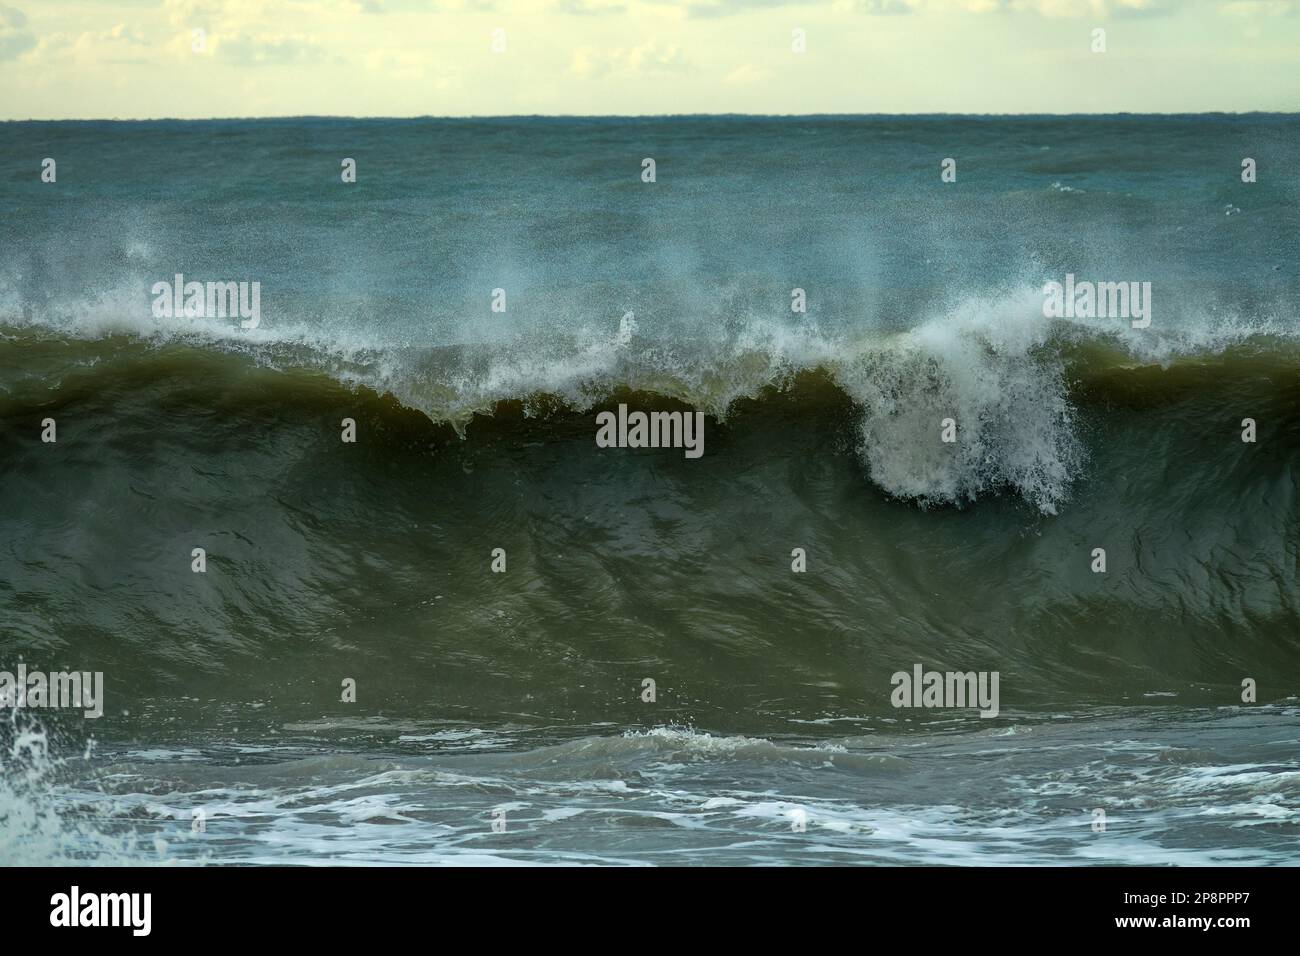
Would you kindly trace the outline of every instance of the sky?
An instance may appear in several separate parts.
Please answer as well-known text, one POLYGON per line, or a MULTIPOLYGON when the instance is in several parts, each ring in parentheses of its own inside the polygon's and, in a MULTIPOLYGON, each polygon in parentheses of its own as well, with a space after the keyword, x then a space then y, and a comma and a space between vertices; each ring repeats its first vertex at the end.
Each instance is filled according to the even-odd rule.
POLYGON ((832 0, 798 4, 771 0, 0 0, 0 119, 179 118, 307 115, 385 116, 566 115, 713 113, 1000 113, 1300 111, 1300 0, 832 0), (1095 51, 1098 30, 1104 31, 1104 52, 1095 51))

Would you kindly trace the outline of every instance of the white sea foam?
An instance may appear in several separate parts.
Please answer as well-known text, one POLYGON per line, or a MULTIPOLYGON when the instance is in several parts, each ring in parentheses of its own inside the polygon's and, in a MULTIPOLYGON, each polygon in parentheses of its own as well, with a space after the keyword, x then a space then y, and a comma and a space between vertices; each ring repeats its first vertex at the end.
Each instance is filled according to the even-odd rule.
POLYGON ((15 288, 0 286, 0 323, 91 341, 120 335, 158 345, 183 344, 245 354, 260 365, 313 368, 350 386, 371 388, 462 430, 475 414, 488 413, 501 400, 528 400, 539 395, 555 396, 572 409, 584 412, 622 386, 681 400, 724 421, 734 401, 786 383, 800 370, 823 369, 861 406, 861 457, 869 479, 889 494, 926 505, 961 503, 1008 487, 1046 515, 1058 511, 1086 463, 1071 401, 1066 346, 1104 342, 1136 365, 1168 365, 1185 356, 1220 352, 1258 335, 1297 337, 1279 318, 1178 315, 1178 303, 1159 299, 1151 328, 1133 330, 1127 322, 1043 319, 1041 286, 1031 284, 990 296, 967 296, 918 316, 906 330, 892 333, 869 327, 835 331, 773 315, 746 314, 735 322, 707 316, 687 328, 675 321, 657 326, 627 314, 523 328, 512 336, 497 330, 489 345, 436 337, 413 324, 363 323, 327 316, 268 314, 259 329, 244 330, 235 321, 156 318, 138 302, 139 288, 128 285, 90 300, 23 310, 15 288), (954 422, 957 441, 939 440, 944 419, 954 422))

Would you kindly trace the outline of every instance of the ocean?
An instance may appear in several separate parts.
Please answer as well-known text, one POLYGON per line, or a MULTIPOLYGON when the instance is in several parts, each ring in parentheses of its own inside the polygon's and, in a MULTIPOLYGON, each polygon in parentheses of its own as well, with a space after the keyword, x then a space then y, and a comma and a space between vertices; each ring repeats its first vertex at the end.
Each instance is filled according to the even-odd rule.
POLYGON ((1300 185, 1300 115, 544 118, 0 123, 0 671, 103 673, 103 716, 33 704, 0 708, 0 864, 1300 864, 1300 185), (619 409, 704 414, 703 451, 597 446, 597 415, 619 409), (1147 318, 1045 315, 1045 284, 1148 283, 1147 318), (996 714, 968 706, 897 706, 897 674, 997 674, 996 714), (175 280, 259 284, 259 315, 186 315, 171 307, 175 280))

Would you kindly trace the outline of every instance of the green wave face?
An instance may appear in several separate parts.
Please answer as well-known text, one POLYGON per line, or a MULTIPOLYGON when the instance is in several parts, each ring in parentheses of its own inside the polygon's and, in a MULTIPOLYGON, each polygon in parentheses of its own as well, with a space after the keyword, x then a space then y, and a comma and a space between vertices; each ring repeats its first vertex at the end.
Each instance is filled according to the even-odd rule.
MULTIPOLYGON (((1300 675, 1296 646, 1300 389, 1287 343, 1262 340, 1158 368, 1088 345, 1047 363, 1063 385, 1060 422, 1073 451, 1050 514, 1006 477, 1042 436, 1003 444, 985 421, 985 454, 1009 456, 1004 463, 944 459, 938 421, 903 435, 896 416, 854 400, 839 368, 802 369, 706 418, 706 455, 694 461, 677 449, 599 449, 594 439, 600 410, 688 408, 672 397, 618 385, 583 409, 543 394, 501 401, 457 429, 368 389, 347 387, 317 371, 267 369, 239 354, 125 341, 68 344, 17 336, 26 374, 48 361, 63 373, 9 377, 3 409, 0 597, 9 609, 5 646, 33 658, 85 655, 115 675, 123 698, 175 701, 227 693, 269 700, 278 720, 315 714, 344 674, 376 686, 406 714, 488 720, 527 699, 550 720, 635 720, 640 702, 625 691, 650 671, 682 692, 665 717, 746 733, 775 731, 801 715, 846 712, 889 716, 889 676, 912 664, 1011 671, 1003 706, 1032 708, 1131 703, 1167 689, 1206 703, 1232 695, 1242 676, 1268 672, 1284 687, 1300 675), (957 474, 968 491, 947 501, 892 495, 875 480, 874 469, 957 474), (41 442, 41 420, 56 419, 58 444, 41 442), (191 572, 193 548, 206 549, 208 573, 191 572), (807 554, 808 573, 791 571, 794 548, 807 554), (505 550, 507 574, 491 571, 496 548, 505 550), (1094 572, 1094 548, 1106 549, 1106 573, 1094 572), (1256 442, 1242 441, 1245 417, 1256 421, 1256 442), (341 441, 346 418, 356 422, 357 442, 341 441)), ((953 383, 939 376, 911 397, 953 397, 953 383)), ((1014 424, 1016 407, 995 408, 1014 424)))

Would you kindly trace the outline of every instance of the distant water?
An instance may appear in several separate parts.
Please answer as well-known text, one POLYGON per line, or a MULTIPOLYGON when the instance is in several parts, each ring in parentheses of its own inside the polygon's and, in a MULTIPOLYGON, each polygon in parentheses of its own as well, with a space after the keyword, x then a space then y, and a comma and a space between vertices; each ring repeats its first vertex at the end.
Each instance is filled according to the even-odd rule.
POLYGON ((104 671, 107 715, 97 721, 46 711, 0 712, 0 862, 1025 863, 1300 863, 1300 374, 1300 116, 1180 117, 342 120, 0 124, 0 669, 104 671), (705 455, 595 447, 595 412, 618 405, 707 412, 705 455), (1000 672, 1000 714, 892 708, 890 676, 913 668, 1000 672), (1077 279, 1152 283, 1152 321, 1044 318, 1042 286, 1077 279), (262 320, 154 317, 152 285, 180 273, 188 280, 260 282, 262 320), (961 440, 939 443, 939 422, 951 416, 961 440), (57 184, 40 182, 42 158, 57 159, 57 184), (207 574, 191 573, 192 548, 207 549, 207 574), (791 573, 791 549, 806 549, 808 573, 791 573), (342 158, 357 160, 357 183, 340 182, 342 158), (1242 157, 1257 161, 1258 183, 1241 182, 1242 157), (356 419, 358 442, 340 442, 342 418, 356 419), (1258 704, 1240 702, 1244 678, 1258 682, 1258 704), (40 442, 44 418, 57 420, 58 443, 40 442), (493 548, 506 550, 507 573, 490 573, 493 548), (945 157, 957 159, 957 182, 939 181, 945 157), (339 701, 344 678, 356 680, 357 703, 339 701), (641 182, 642 158, 655 158, 657 182, 641 182), (1107 573, 1092 573, 1093 549, 1107 549, 1107 573), (1258 441, 1241 442, 1242 419, 1255 419, 1258 441))

